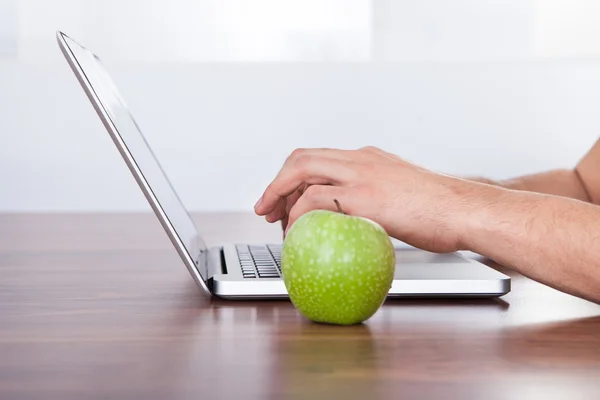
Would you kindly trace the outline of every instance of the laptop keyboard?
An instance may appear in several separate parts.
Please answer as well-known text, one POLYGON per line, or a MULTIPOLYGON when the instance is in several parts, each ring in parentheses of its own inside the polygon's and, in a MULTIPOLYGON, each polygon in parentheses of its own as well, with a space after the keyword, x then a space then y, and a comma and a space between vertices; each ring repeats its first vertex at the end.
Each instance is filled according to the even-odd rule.
POLYGON ((279 278, 281 275, 281 245, 237 245, 236 248, 242 271, 243 277, 251 279, 256 278, 279 278))

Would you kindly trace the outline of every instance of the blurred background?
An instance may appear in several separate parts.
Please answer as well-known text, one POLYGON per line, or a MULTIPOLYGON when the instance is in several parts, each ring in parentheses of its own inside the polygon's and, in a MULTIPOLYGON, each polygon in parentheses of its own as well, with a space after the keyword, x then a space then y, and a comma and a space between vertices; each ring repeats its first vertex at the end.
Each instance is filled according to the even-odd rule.
POLYGON ((115 211, 150 210, 142 195, 61 54, 54 36, 58 28, 98 54, 108 69, 184 203, 193 211, 225 211, 250 210, 289 152, 298 147, 326 146, 344 148, 376 145, 434 170, 455 174, 505 178, 552 168, 572 167, 600 135, 600 2, 593 0, 102 0, 0 0, 0 211, 115 211))

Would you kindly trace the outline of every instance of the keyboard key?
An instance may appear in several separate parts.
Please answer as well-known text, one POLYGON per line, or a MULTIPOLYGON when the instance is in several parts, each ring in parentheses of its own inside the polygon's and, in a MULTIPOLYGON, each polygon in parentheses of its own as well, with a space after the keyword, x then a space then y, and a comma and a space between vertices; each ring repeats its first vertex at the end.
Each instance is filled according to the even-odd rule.
POLYGON ((256 269, 260 272, 258 273, 267 272, 275 272, 278 270, 274 267, 268 267, 260 268, 260 267, 256 269))
POLYGON ((275 270, 258 270, 258 274, 260 275, 267 274, 279 274, 279 272, 275 270))
POLYGON ((260 273, 262 274, 258 274, 260 278, 271 278, 280 277, 280 274, 276 273, 260 273))

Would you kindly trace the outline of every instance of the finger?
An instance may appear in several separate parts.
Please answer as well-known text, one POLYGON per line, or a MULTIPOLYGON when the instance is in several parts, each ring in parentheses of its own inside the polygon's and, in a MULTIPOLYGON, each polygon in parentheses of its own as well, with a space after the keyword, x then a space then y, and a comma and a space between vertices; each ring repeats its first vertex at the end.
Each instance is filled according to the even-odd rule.
POLYGON ((302 148, 298 148, 291 153, 285 161, 276 178, 280 176, 282 172, 286 170, 290 165, 294 165, 303 162, 303 159, 309 158, 320 157, 345 161, 351 161, 355 156, 353 151, 327 148, 310 148, 306 149, 302 148))
POLYGON ((285 233, 288 222, 288 218, 290 210, 304 192, 309 185, 303 185, 291 195, 286 198, 286 202, 285 213, 281 218, 282 228, 285 233))
POLYGON ((265 218, 266 218, 267 222, 272 223, 280 220, 286 213, 287 202, 285 198, 281 199, 280 199, 272 211, 268 214, 267 214, 265 218))
POLYGON ((322 210, 339 211, 335 202, 336 199, 340 204, 345 214, 351 214, 355 211, 353 197, 351 188, 335 186, 314 185, 309 187, 292 208, 289 214, 289 221, 286 230, 286 234, 296 221, 303 215, 314 210, 322 210))
POLYGON ((260 215, 266 215, 273 211, 281 199, 290 195, 304 184, 315 185, 344 185, 349 183, 354 180, 358 172, 355 165, 350 161, 330 158, 319 156, 304 155, 285 165, 272 183, 267 188, 255 208, 255 212, 260 215))
MULTIPOLYGON (((283 172, 291 165, 299 163, 303 159, 318 156, 341 160, 350 160, 353 156, 352 151, 327 148, 312 148, 310 149, 296 149, 287 158, 275 179, 279 178, 283 172)), ((263 197, 261 197, 255 206, 255 211, 258 209, 263 197)))
POLYGON ((289 210, 301 195, 303 192, 305 185, 304 185, 289 196, 280 200, 275 207, 273 211, 266 215, 266 220, 269 222, 275 222, 281 220, 286 217, 289 210))

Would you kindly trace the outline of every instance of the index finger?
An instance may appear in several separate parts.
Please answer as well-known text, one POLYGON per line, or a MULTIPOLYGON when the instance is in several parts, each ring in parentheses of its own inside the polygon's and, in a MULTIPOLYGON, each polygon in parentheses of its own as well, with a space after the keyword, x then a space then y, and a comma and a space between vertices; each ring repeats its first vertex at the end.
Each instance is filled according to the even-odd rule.
POLYGON ((293 193, 304 184, 315 185, 344 185, 351 181, 357 174, 350 161, 339 158, 331 158, 326 156, 305 154, 299 156, 294 159, 286 161, 279 174, 267 188, 259 201, 255 207, 255 212, 259 215, 265 215, 273 211, 278 202, 293 193))

